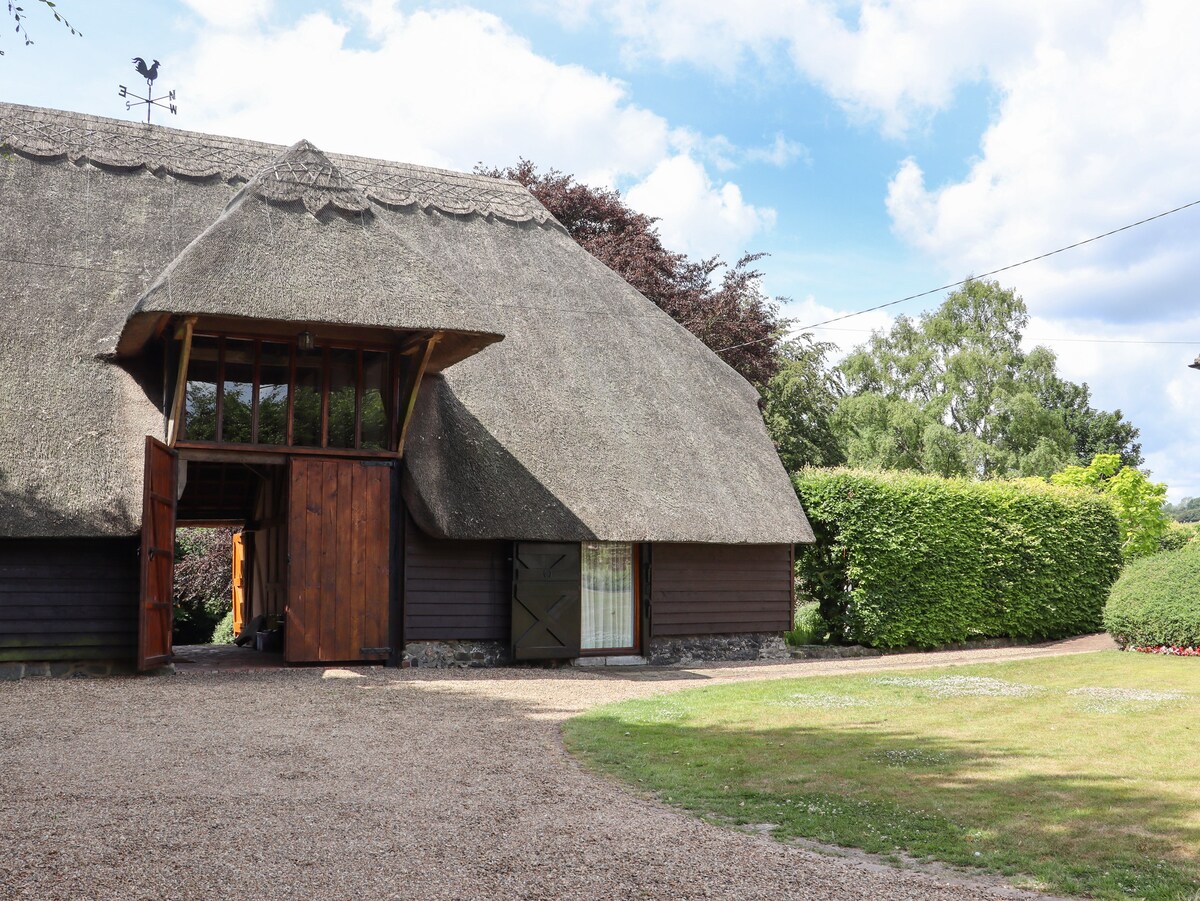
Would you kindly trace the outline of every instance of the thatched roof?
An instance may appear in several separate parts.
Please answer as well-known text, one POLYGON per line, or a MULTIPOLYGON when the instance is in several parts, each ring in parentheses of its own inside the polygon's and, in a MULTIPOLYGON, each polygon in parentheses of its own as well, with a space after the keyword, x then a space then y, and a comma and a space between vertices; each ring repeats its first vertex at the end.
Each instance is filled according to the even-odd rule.
POLYGON ((464 291, 408 246, 403 236, 373 212, 371 202, 323 153, 307 141, 300 141, 278 156, 238 190, 222 214, 198 236, 164 269, 132 311, 118 348, 123 357, 139 349, 163 314, 203 314, 294 322, 326 322, 397 329, 468 331, 479 336, 464 354, 462 341, 438 343, 439 351, 450 351, 434 363, 437 370, 499 339, 497 321, 489 307, 473 302, 464 291))
POLYGON ((0 264, 6 292, 0 334, 0 535, 129 534, 139 526, 143 435, 163 433, 161 369, 139 358, 112 362, 118 336, 136 344, 141 317, 198 312, 368 324, 394 328, 452 328, 505 338, 427 380, 406 451, 405 496, 423 529, 449 537, 758 543, 811 541, 811 532, 756 410, 756 391, 691 335, 578 246, 524 188, 511 182, 321 152, 307 144, 283 147, 0 103, 0 145, 14 152, 0 157, 0 207, 15 230, 0 264))

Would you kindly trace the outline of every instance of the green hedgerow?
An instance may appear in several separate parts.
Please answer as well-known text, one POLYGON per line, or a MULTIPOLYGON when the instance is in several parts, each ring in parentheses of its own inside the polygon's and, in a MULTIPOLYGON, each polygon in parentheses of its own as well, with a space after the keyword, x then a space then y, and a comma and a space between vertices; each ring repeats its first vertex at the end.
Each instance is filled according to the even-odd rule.
POLYGON ((1104 626, 1121 646, 1145 647, 1149 646, 1200 647, 1200 542, 1191 542, 1179 550, 1169 551, 1132 562, 1127 565, 1113 588, 1104 612, 1104 626))
POLYGON ((1033 639, 1057 638, 1100 629, 1103 604, 1121 566, 1120 531, 1112 504, 1093 492, 1050 486, 1039 480, 974 482, 908 473, 805 469, 794 475, 794 484, 818 538, 815 545, 798 548, 797 565, 802 591, 819 602, 821 613, 835 639, 881 647, 931 647, 976 638, 1007 637, 1033 639))

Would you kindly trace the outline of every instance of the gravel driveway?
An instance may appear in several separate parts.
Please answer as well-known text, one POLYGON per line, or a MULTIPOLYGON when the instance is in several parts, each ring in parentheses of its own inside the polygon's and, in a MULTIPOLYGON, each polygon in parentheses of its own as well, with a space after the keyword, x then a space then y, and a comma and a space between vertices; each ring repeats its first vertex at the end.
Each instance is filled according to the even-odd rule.
POLYGON ((297 669, 250 673, 82 680, 29 680, 0 686, 0 898, 337 898, 1025 898, 1001 884, 884 867, 861 859, 830 856, 708 824, 586 772, 562 750, 560 720, 598 703, 718 682, 1012 659, 1093 649, 1087 642, 1050 647, 770 665, 724 665, 708 669, 631 671, 616 669, 426 671, 297 669))

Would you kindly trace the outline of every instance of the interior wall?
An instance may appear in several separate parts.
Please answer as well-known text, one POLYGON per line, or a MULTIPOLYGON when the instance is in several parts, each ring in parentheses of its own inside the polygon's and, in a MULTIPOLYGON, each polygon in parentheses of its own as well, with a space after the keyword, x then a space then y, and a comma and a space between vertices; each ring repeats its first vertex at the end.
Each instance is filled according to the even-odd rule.
POLYGON ((265 467, 267 478, 260 479, 254 510, 254 517, 245 530, 248 562, 247 585, 247 622, 259 615, 283 615, 286 601, 287 555, 286 528, 286 466, 265 467))

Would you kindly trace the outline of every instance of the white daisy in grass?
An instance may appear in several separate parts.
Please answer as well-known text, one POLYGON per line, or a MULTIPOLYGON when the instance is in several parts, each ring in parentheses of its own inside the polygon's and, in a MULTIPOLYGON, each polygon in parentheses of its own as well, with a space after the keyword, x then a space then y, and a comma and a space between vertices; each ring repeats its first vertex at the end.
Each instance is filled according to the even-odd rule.
POLYGON ((1044 690, 1040 687, 1009 682, 999 679, 988 677, 956 675, 948 675, 932 678, 908 677, 882 677, 871 680, 877 684, 920 689, 940 698, 973 696, 980 697, 1025 697, 1037 694, 1044 690))

